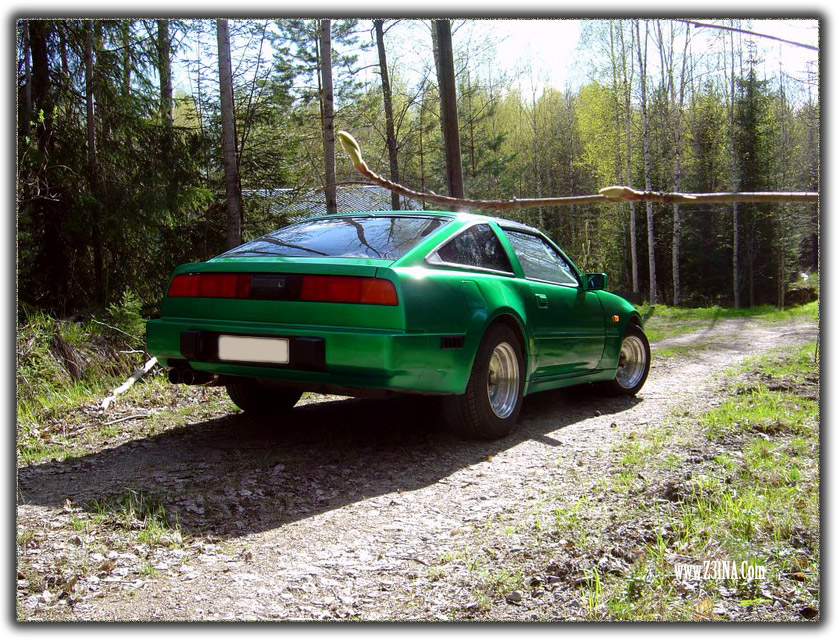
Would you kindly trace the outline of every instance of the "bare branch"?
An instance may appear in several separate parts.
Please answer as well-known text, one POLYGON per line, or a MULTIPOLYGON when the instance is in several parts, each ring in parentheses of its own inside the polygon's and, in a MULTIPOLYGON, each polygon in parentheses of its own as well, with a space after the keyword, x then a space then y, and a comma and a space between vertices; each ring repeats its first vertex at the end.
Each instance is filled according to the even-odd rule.
POLYGON ((710 28, 731 31, 773 40, 815 51, 819 51, 818 47, 806 44, 788 40, 774 36, 747 30, 721 25, 705 23, 688 20, 675 20, 696 26, 697 27, 710 28))
POLYGON ((352 161, 355 170, 372 182, 405 197, 428 202, 461 208, 501 210, 518 210, 546 206, 564 206, 632 201, 689 204, 711 204, 735 202, 764 203, 792 202, 817 203, 819 195, 815 192, 744 192, 691 194, 648 191, 638 191, 629 187, 619 186, 607 187, 600 190, 599 194, 548 198, 531 198, 504 200, 478 200, 445 196, 431 192, 418 192, 378 175, 368 167, 362 157, 358 143, 350 134, 340 130, 337 134, 344 149, 352 161))

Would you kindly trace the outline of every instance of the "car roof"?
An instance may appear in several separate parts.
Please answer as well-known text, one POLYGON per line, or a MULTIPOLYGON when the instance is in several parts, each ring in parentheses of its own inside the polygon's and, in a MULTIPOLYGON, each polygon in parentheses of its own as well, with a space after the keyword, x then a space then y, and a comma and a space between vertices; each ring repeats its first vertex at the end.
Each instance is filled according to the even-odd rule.
POLYGON ((439 217, 456 219, 463 222, 478 221, 493 221, 505 228, 534 233, 542 233, 536 228, 516 221, 483 214, 474 213, 432 210, 414 211, 398 211, 389 210, 385 211, 347 212, 314 217, 308 220, 342 217, 439 217))

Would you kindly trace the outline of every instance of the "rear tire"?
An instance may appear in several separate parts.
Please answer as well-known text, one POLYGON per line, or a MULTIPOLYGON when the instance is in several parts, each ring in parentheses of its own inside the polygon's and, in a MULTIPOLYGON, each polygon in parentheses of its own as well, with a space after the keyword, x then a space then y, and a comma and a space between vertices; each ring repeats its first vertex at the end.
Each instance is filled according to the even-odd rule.
POLYGON ((621 345, 616 375, 614 379, 602 384, 603 389, 611 395, 620 396, 635 396, 643 386, 647 378, 650 368, 651 355, 649 343, 642 329, 636 325, 629 325, 626 330, 624 338, 621 345))
POLYGON ((524 382, 524 360, 522 346, 515 332, 505 324, 495 324, 488 329, 479 347, 464 395, 444 397, 443 403, 446 422, 453 432, 464 438, 491 440, 507 436, 517 421, 521 407, 524 382))
POLYGON ((247 413, 263 415, 282 413, 291 409, 300 399, 303 392, 261 385, 258 382, 251 380, 227 384, 227 393, 234 404, 247 413))

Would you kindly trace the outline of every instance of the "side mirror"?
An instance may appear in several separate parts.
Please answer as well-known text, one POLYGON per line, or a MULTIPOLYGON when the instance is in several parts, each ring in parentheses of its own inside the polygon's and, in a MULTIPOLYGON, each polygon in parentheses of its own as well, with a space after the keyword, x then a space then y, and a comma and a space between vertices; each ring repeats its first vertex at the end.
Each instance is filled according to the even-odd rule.
POLYGON ((583 276, 584 290, 605 290, 608 285, 608 275, 604 273, 588 273, 583 276))

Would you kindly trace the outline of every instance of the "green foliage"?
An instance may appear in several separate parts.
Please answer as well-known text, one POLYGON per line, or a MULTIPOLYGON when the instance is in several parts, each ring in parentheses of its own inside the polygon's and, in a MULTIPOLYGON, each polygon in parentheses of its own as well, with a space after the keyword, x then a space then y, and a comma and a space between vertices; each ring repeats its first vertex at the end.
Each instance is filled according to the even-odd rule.
MULTIPOLYGON (((175 264, 206 259, 222 251, 225 243, 225 192, 222 178, 215 22, 208 20, 169 21, 173 63, 187 71, 191 92, 174 95, 173 127, 163 117, 156 20, 30 20, 29 39, 24 40, 24 21, 18 21, 18 268, 20 300, 60 316, 120 306, 127 291, 152 312, 175 264), (94 26, 95 163, 88 150, 84 44, 88 23, 94 26)), ((534 74, 497 67, 497 45, 489 39, 472 39, 467 20, 456 26, 456 44, 459 123, 467 196, 490 199, 587 194, 628 179, 626 163, 631 160, 633 185, 640 184, 642 121, 634 103, 638 90, 633 21, 588 22, 583 42, 588 75, 570 88, 539 87, 534 74)), ((719 50, 693 62, 694 77, 687 76, 682 118, 682 190, 705 192, 735 189, 817 190, 819 181, 819 107, 812 89, 805 100, 791 101, 781 78, 763 79, 755 48, 730 85, 729 58, 719 50)), ((318 101, 318 20, 230 20, 241 185, 244 195, 243 237, 248 239, 282 225, 288 218, 263 193, 281 188, 298 195, 321 185, 323 160, 318 101)), ((420 191, 445 191, 445 175, 431 41, 424 21, 404 20, 387 23, 387 44, 401 182, 420 191)), ((813 293, 796 275, 818 271, 818 211, 808 205, 741 206, 740 245, 744 302, 751 306, 808 301, 813 293)), ((630 212, 627 204, 539 209, 508 213, 510 217, 542 227, 586 270, 608 272, 614 291, 631 289, 630 212)), ((336 103, 335 127, 355 134, 371 169, 384 173, 388 164, 380 89, 373 73, 362 81, 360 54, 373 40, 359 20, 334 20, 332 26, 336 103)), ((731 304, 732 206, 681 208, 680 272, 683 303, 691 307, 731 304)), ((661 78, 652 76, 648 89, 652 188, 670 189, 674 156, 673 103, 661 78)), ((659 298, 672 299, 673 239, 672 207, 655 206, 655 250, 659 298)), ((640 206, 635 227, 640 291, 649 282, 646 218, 640 206)), ((348 157, 337 152, 338 182, 358 179, 348 157)), ((650 42, 650 69, 658 66, 660 51, 650 42)), ((679 54, 665 62, 679 68, 679 54)))
POLYGON ((139 299, 132 291, 128 290, 123 293, 122 299, 119 304, 113 303, 108 306, 108 313, 115 325, 115 330, 131 338, 139 345, 144 345, 145 325, 146 320, 142 313, 142 304, 139 299))
MULTIPOLYGON (((18 435, 18 449, 23 459, 43 459, 49 453, 54 456, 66 455, 67 451, 61 451, 61 439, 54 436, 46 425, 67 409, 101 400, 113 388, 122 382, 142 362, 143 353, 136 353, 137 340, 94 319, 79 321, 56 320, 40 310, 34 310, 23 305, 23 316, 18 325, 16 346, 17 364, 16 379, 18 435)), ((127 296, 124 304, 114 307, 122 325, 135 330, 139 311, 135 297, 127 296)))

